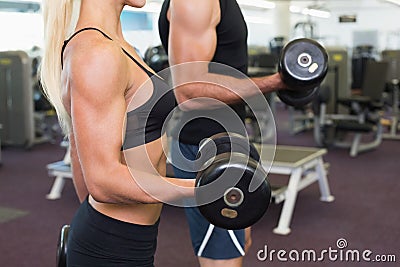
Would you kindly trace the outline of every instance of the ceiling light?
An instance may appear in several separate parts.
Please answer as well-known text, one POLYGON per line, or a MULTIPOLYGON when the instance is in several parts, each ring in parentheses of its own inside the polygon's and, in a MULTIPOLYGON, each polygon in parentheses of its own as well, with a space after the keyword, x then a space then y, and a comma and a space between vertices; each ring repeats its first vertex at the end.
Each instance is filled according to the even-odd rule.
POLYGON ((302 9, 303 8, 299 8, 301 7, 291 5, 289 9, 291 11, 289 12, 296 13, 301 13, 302 9))
POLYGON ((393 4, 400 5, 400 0, 383 0, 385 1, 393 4))
POLYGON ((264 17, 254 16, 245 16, 246 23, 261 24, 267 25, 271 25, 273 23, 270 20, 264 17))
POLYGON ((291 5, 289 9, 291 13, 296 13, 322 18, 329 18, 331 14, 330 13, 329 11, 313 8, 303 8, 296 6, 291 5))
POLYGON ((272 2, 268 1, 260 0, 237 0, 238 4, 242 6, 251 7, 268 9, 272 9, 275 8, 276 4, 272 2))
POLYGON ((329 18, 330 16, 330 12, 322 10, 315 9, 311 8, 312 9, 306 8, 304 10, 303 8, 302 14, 307 15, 313 16, 316 17, 325 18, 329 18))

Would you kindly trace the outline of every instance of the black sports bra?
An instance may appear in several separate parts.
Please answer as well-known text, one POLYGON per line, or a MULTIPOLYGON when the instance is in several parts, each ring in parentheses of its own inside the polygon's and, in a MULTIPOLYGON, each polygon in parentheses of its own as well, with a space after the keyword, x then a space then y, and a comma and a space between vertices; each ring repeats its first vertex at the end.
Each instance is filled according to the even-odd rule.
MULTIPOLYGON (((121 48, 125 54, 137 64, 150 78, 153 86, 153 92, 150 98, 145 103, 131 111, 127 112, 127 117, 125 137, 121 150, 124 150, 145 144, 153 141, 161 137, 165 130, 162 124, 167 123, 168 114, 173 111, 177 104, 173 91, 167 83, 163 79, 149 71, 125 50, 121 48)), ((64 41, 61 54, 61 63, 63 66, 63 53, 68 42, 79 33, 85 30, 95 30, 103 34, 107 39, 112 40, 110 37, 100 30, 96 28, 89 27, 81 29, 73 34, 70 38, 64 41)))

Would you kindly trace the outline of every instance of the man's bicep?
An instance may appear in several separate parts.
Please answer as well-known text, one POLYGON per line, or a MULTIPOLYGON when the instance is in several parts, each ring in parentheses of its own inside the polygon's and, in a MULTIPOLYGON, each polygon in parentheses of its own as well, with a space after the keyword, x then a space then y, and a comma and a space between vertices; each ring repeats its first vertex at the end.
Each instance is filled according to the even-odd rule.
POLYGON ((170 61, 171 65, 194 61, 211 61, 214 55, 216 47, 216 21, 213 12, 213 7, 200 2, 196 3, 200 6, 187 6, 191 4, 183 1, 176 1, 176 3, 171 6, 169 48, 170 61))

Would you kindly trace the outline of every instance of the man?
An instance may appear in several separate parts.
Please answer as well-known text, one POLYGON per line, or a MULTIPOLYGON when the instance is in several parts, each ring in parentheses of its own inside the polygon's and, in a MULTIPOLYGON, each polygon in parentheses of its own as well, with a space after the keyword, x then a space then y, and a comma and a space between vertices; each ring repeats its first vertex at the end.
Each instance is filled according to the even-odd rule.
MULTIPOLYGON (((159 28, 161 41, 168 54, 170 66, 195 61, 224 63, 246 75, 248 58, 247 51, 247 27, 239 6, 235 0, 165 0, 159 19, 159 28)), ((181 153, 189 160, 195 160, 200 141, 217 133, 224 132, 224 128, 219 123, 200 115, 213 111, 190 110, 196 107, 196 101, 186 101, 206 96, 230 105, 243 122, 245 117, 245 105, 241 98, 258 93, 239 85, 238 79, 220 74, 215 77, 232 85, 232 90, 213 84, 185 83, 182 79, 188 81, 211 75, 206 65, 200 64, 188 68, 184 75, 172 75, 175 84, 180 84, 175 89, 175 95, 179 104, 189 106, 183 113, 180 123, 176 128, 181 131, 173 134, 174 139, 171 149, 172 161, 174 165, 175 157, 181 153)), ((251 229, 229 231, 213 226, 202 216, 197 208, 185 208, 186 213, 189 224, 192 244, 201 266, 206 267, 229 266, 238 267, 242 266, 243 257, 251 242, 251 229)), ((278 74, 253 79, 254 84, 264 93, 286 88, 278 74)), ((185 168, 174 166, 174 176, 184 178, 194 178, 196 173, 185 168)))

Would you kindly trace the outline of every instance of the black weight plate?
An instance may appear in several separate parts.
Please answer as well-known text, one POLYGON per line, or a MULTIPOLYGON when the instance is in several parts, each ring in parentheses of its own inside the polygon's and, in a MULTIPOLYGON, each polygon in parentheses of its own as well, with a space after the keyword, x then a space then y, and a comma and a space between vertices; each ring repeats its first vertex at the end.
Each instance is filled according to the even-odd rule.
POLYGON ((306 38, 301 38, 289 42, 283 49, 278 67, 278 70, 283 80, 290 88, 297 89, 311 89, 320 84, 327 74, 328 66, 328 55, 326 51, 317 41, 306 38), (308 57, 300 55, 308 55, 310 62, 307 64, 300 59, 308 57))
POLYGON ((207 203, 199 206, 199 210, 206 219, 216 226, 227 229, 242 229, 252 225, 258 221, 265 213, 270 203, 271 195, 270 185, 266 179, 267 174, 262 169, 257 162, 251 159, 247 162, 245 155, 225 153, 218 155, 213 163, 197 176, 196 183, 195 198, 198 203, 207 203), (243 192, 244 198, 240 205, 233 207, 225 202, 224 197, 224 193, 231 187, 239 188, 243 192), (253 178, 259 181, 261 185, 254 192, 249 192, 249 185, 253 178), (231 177, 234 180, 239 180, 238 182, 230 184, 229 183, 217 184, 220 180, 228 181, 231 177), (218 194, 219 198, 212 202, 208 203, 207 199, 214 196, 218 194), (234 177, 236 173, 242 176, 238 179, 234 177), (207 185, 209 188, 202 187, 207 185), (213 183, 211 187, 210 183, 213 183))
POLYGON ((68 237, 70 226, 68 225, 64 225, 61 230, 61 231, 58 242, 57 253, 57 267, 66 267, 67 246, 68 237))
POLYGON ((282 102, 290 106, 297 107, 302 107, 310 103, 317 97, 319 89, 319 87, 315 87, 314 89, 304 90, 281 90, 277 92, 277 95, 282 102))
POLYGON ((233 133, 227 133, 225 132, 216 134, 206 139, 200 144, 199 151, 196 158, 200 159, 199 166, 201 166, 207 161, 217 155, 224 153, 238 152, 248 156, 256 161, 260 161, 260 156, 257 150, 251 142, 245 137, 239 134, 233 133))

